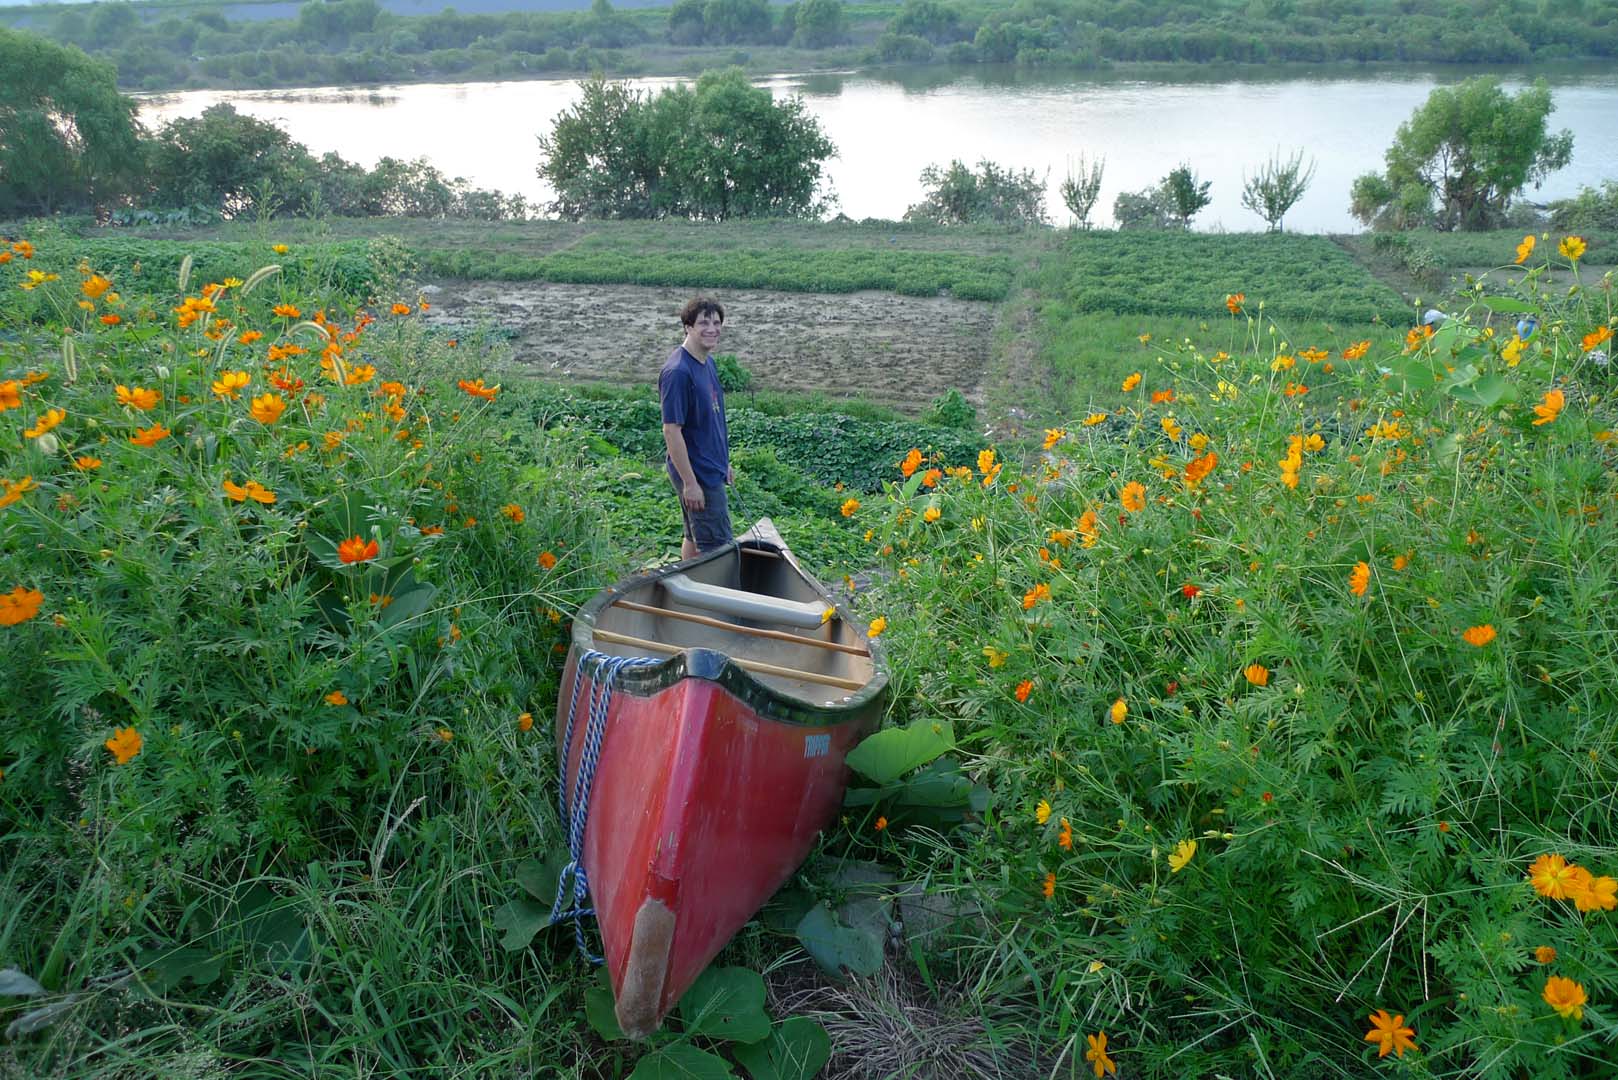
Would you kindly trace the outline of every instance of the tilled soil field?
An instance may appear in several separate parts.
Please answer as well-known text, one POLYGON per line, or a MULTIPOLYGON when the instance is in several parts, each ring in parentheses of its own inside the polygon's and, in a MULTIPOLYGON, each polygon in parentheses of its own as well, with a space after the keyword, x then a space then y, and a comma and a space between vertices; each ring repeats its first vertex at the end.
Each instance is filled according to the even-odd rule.
MULTIPOLYGON (((754 388, 866 398, 914 413, 953 386, 979 405, 997 316, 994 304, 937 297, 906 297, 887 293, 819 294, 729 290, 717 294, 727 317, 718 353, 731 353, 754 374, 754 388)), ((433 304, 427 318, 446 327, 498 326, 511 334, 515 361, 549 378, 629 384, 654 382, 664 360, 683 335, 677 312, 693 292, 685 288, 454 281, 436 282, 426 291, 433 304)))

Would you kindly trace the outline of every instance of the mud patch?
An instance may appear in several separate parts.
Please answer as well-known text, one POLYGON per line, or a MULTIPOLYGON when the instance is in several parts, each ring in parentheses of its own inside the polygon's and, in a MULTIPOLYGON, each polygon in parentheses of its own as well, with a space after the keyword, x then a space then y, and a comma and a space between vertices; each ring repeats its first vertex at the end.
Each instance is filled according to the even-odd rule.
MULTIPOLYGON (((733 353, 754 375, 754 389, 860 397, 917 413, 952 386, 979 406, 991 357, 997 309, 992 303, 872 292, 825 294, 727 290, 716 294, 728 314, 719 353, 733 353)), ((427 291, 433 303, 427 319, 449 329, 493 324, 510 334, 514 357, 519 364, 544 377, 625 384, 654 382, 664 360, 682 336, 677 311, 693 293, 687 288, 482 282, 438 281, 427 291)))

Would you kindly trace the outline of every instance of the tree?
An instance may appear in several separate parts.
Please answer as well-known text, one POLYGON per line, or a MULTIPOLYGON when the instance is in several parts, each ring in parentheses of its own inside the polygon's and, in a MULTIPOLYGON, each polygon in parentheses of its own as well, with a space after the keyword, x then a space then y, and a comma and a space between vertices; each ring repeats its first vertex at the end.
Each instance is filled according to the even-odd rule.
POLYGON ((163 126, 150 148, 148 159, 149 204, 165 208, 203 206, 216 207, 227 219, 274 210, 256 205, 265 190, 277 191, 284 198, 314 172, 314 162, 305 147, 272 123, 238 113, 231 104, 221 103, 207 108, 200 116, 175 118, 163 126))
POLYGON ((1043 180, 1031 170, 1017 170, 1000 166, 988 160, 981 160, 975 172, 957 158, 947 168, 931 165, 923 169, 919 177, 926 193, 923 201, 908 208, 903 220, 949 225, 989 222, 1016 225, 1040 225, 1046 223, 1043 180))
POLYGON ((115 69, 74 48, 61 46, 29 33, 0 29, 0 111, 0 217, 50 213, 61 209, 85 209, 117 202, 129 192, 139 171, 141 153, 134 101, 117 93, 115 69))
POLYGON ((820 188, 824 161, 835 151, 799 98, 775 102, 768 90, 752 86, 739 69, 705 73, 694 87, 685 84, 661 91, 655 98, 600 78, 584 83, 582 101, 556 118, 551 134, 539 137, 542 162, 538 174, 557 192, 551 210, 564 218, 638 218, 672 216, 711 220, 742 216, 813 216, 821 210, 820 188))
POLYGON ((1060 192, 1066 207, 1073 214, 1076 224, 1081 228, 1089 229, 1089 217, 1098 199, 1105 163, 1104 157, 1091 164, 1082 154, 1075 173, 1071 171, 1060 184, 1060 192))
POLYGON ((772 32, 773 18, 766 0, 707 0, 704 10, 705 40, 711 43, 761 43, 769 40, 772 32))
POLYGON ((1136 192, 1121 192, 1115 200, 1113 211, 1114 220, 1118 229, 1165 229, 1169 226, 1173 212, 1162 183, 1136 192))
POLYGON ((702 43, 706 32, 705 25, 705 10, 707 0, 677 0, 670 10, 668 36, 671 43, 679 45, 696 45, 702 43))
POLYGON ((895 34, 920 37, 935 45, 947 44, 970 37, 972 32, 962 27, 960 12, 936 0, 906 0, 903 7, 888 24, 888 31, 895 34))
POLYGON ((845 39, 848 32, 842 0, 800 0, 791 7, 795 8, 793 43, 804 48, 821 48, 839 43, 845 39))
POLYGON ((1182 228, 1189 228, 1191 218, 1212 201, 1209 192, 1211 181, 1201 181, 1188 164, 1182 164, 1168 174, 1162 181, 1162 188, 1168 206, 1182 228))
POLYGON ((1531 182, 1536 188, 1549 174, 1565 166, 1572 157, 1572 133, 1566 130, 1551 135, 1546 122, 1555 105, 1543 79, 1509 97, 1495 77, 1477 76, 1456 86, 1437 88, 1400 128, 1385 155, 1386 172, 1364 174, 1353 183, 1350 211, 1363 223, 1381 228, 1403 228, 1426 223, 1442 230, 1492 228, 1501 222, 1510 200, 1531 182))
POLYGON ((1251 177, 1245 177, 1241 204, 1267 221, 1268 231, 1281 232, 1283 215, 1303 196, 1314 176, 1316 165, 1312 159, 1305 169, 1303 151, 1299 150, 1283 163, 1278 152, 1251 177))

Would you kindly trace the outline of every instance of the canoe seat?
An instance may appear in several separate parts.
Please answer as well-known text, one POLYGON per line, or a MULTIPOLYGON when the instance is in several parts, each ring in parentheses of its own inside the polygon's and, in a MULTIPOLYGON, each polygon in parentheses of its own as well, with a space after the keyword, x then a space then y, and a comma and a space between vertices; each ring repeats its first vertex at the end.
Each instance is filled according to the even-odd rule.
POLYGON ((661 583, 676 602, 735 617, 746 618, 802 628, 813 628, 822 625, 828 605, 822 601, 796 601, 694 581, 684 574, 673 574, 662 579, 661 583))

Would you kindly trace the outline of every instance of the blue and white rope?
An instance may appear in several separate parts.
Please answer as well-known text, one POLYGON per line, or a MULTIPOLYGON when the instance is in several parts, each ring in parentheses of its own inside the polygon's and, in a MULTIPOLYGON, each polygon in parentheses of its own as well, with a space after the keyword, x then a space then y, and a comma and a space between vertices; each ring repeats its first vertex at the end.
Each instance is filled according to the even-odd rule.
POLYGON ((577 946, 581 955, 595 965, 603 961, 586 946, 582 920, 596 912, 584 903, 590 887, 582 862, 590 799, 613 690, 622 669, 654 666, 663 662, 655 658, 614 656, 590 649, 579 655, 566 719, 559 782, 559 805, 562 821, 567 828, 570 860, 560 875, 551 915, 552 924, 567 919, 574 921, 577 946), (594 667, 587 725, 570 799, 566 766, 572 751, 580 689, 587 665, 594 667), (564 907, 571 892, 571 907, 564 907))

